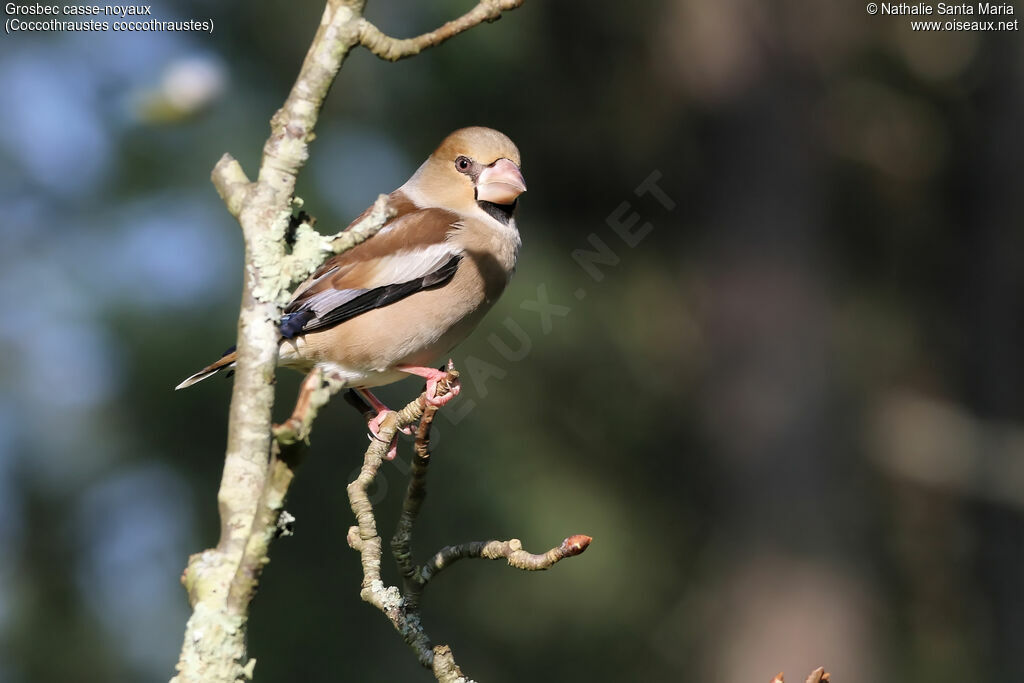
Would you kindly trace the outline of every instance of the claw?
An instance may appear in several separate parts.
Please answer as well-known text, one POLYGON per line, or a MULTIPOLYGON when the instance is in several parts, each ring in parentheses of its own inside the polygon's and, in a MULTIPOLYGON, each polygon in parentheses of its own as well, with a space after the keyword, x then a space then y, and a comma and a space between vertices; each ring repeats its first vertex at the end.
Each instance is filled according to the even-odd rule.
MULTIPOLYGON (((426 388, 425 397, 428 404, 436 407, 440 407, 446 404, 459 393, 461 387, 456 372, 452 371, 451 374, 442 369, 436 369, 424 367, 399 365, 398 369, 404 372, 422 377, 426 380, 426 388), (441 396, 437 396, 437 385, 440 380, 450 378, 449 391, 441 396)), ((451 360, 447 366, 452 369, 451 360)))
POLYGON ((448 392, 440 396, 437 395, 437 385, 440 380, 448 375, 444 374, 441 378, 427 380, 425 396, 427 402, 431 405, 438 407, 444 406, 450 401, 457 396, 461 389, 460 381, 457 378, 450 383, 448 392))
POLYGON ((395 412, 385 409, 378 412, 375 417, 374 417, 368 421, 368 427, 371 433, 375 438, 379 433, 381 424, 389 414, 395 412))
MULTIPOLYGON (((394 411, 385 409, 378 412, 376 416, 368 421, 368 426, 370 433, 370 438, 382 442, 384 440, 379 437, 380 427, 389 414, 394 413, 394 411)), ((383 459, 392 460, 397 456, 397 434, 390 441, 389 448, 383 459)), ((411 427, 407 426, 400 429, 401 433, 412 434, 411 427)))

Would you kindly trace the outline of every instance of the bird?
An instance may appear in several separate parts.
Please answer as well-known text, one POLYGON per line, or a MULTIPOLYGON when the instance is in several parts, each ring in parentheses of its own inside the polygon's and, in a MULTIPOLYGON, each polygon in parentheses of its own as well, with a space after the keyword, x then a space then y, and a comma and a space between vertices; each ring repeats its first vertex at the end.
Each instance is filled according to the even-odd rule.
MULTIPOLYGON (((372 435, 376 435, 389 409, 369 390, 415 375, 426 379, 426 400, 433 405, 442 406, 458 392, 458 386, 438 397, 437 382, 447 374, 433 366, 471 333, 505 289, 515 269, 521 244, 515 217, 520 195, 526 191, 518 147, 504 134, 494 129, 476 126, 459 129, 449 134, 406 182, 387 196, 394 214, 372 238, 329 258, 293 292, 280 320, 279 366, 307 373, 318 368, 362 396, 377 413, 368 423, 372 435)), ((182 381, 175 389, 184 389, 236 364, 235 350, 182 381)), ((393 459, 396 447, 393 441, 386 456, 393 459)), ((350 227, 370 212, 370 207, 350 227)))

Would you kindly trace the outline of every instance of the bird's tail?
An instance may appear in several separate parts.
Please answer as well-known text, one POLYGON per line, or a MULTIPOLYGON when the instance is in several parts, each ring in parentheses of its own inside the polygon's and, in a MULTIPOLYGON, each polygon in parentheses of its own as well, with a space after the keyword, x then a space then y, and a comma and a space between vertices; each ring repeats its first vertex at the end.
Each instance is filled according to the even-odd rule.
POLYGON ((223 357, 192 375, 175 387, 175 390, 183 389, 191 386, 213 375, 226 368, 234 367, 237 357, 237 353, 234 349, 230 349, 223 357))

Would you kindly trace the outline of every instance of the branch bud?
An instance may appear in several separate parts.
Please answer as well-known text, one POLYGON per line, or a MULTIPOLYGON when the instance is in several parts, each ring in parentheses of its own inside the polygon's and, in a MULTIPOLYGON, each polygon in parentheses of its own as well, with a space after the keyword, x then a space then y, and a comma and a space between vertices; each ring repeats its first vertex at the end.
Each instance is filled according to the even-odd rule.
POLYGON ((560 550, 565 556, 569 557, 578 555, 584 552, 592 541, 592 537, 582 534, 578 534, 566 538, 561 545, 560 550))

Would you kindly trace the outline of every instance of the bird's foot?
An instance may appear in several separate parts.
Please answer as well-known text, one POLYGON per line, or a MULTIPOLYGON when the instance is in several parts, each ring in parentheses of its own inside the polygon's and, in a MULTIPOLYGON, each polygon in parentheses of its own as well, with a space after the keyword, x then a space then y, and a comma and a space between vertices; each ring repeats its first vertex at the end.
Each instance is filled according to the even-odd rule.
MULTIPOLYGON (((379 435, 383 423, 389 414, 396 412, 391 410, 371 392, 366 389, 356 389, 357 393, 361 395, 370 405, 376 413, 375 416, 368 420, 368 426, 371 438, 383 442, 379 435)), ((387 452, 384 456, 386 460, 393 460, 397 454, 397 432, 389 442, 389 447, 387 452)), ((397 431, 407 434, 412 434, 411 427, 406 426, 397 431)))
MULTIPOLYGON (((385 441, 379 435, 382 423, 389 415, 394 414, 394 411, 384 409, 377 413, 375 417, 371 418, 368 422, 368 426, 370 433, 369 438, 383 442, 385 441)), ((385 460, 393 460, 397 455, 397 432, 392 437, 388 445, 388 449, 384 457, 385 460)))
POLYGON ((439 382, 447 380, 446 376, 438 380, 427 379, 425 397, 428 404, 438 407, 442 407, 456 397, 461 389, 461 386, 457 378, 450 380, 449 388, 447 392, 438 396, 438 386, 439 382))
POLYGON ((402 365, 396 368, 404 372, 426 378, 426 386, 425 397, 428 404, 437 407, 443 406, 460 393, 461 387, 458 377, 458 372, 454 370, 453 362, 449 361, 447 370, 415 366, 408 366, 402 365))
MULTIPOLYGON (((368 421, 368 426, 372 434, 376 436, 378 435, 382 424, 389 414, 396 412, 386 408, 368 421)), ((407 425, 397 430, 397 431, 407 435, 412 435, 412 431, 411 427, 407 425)))

